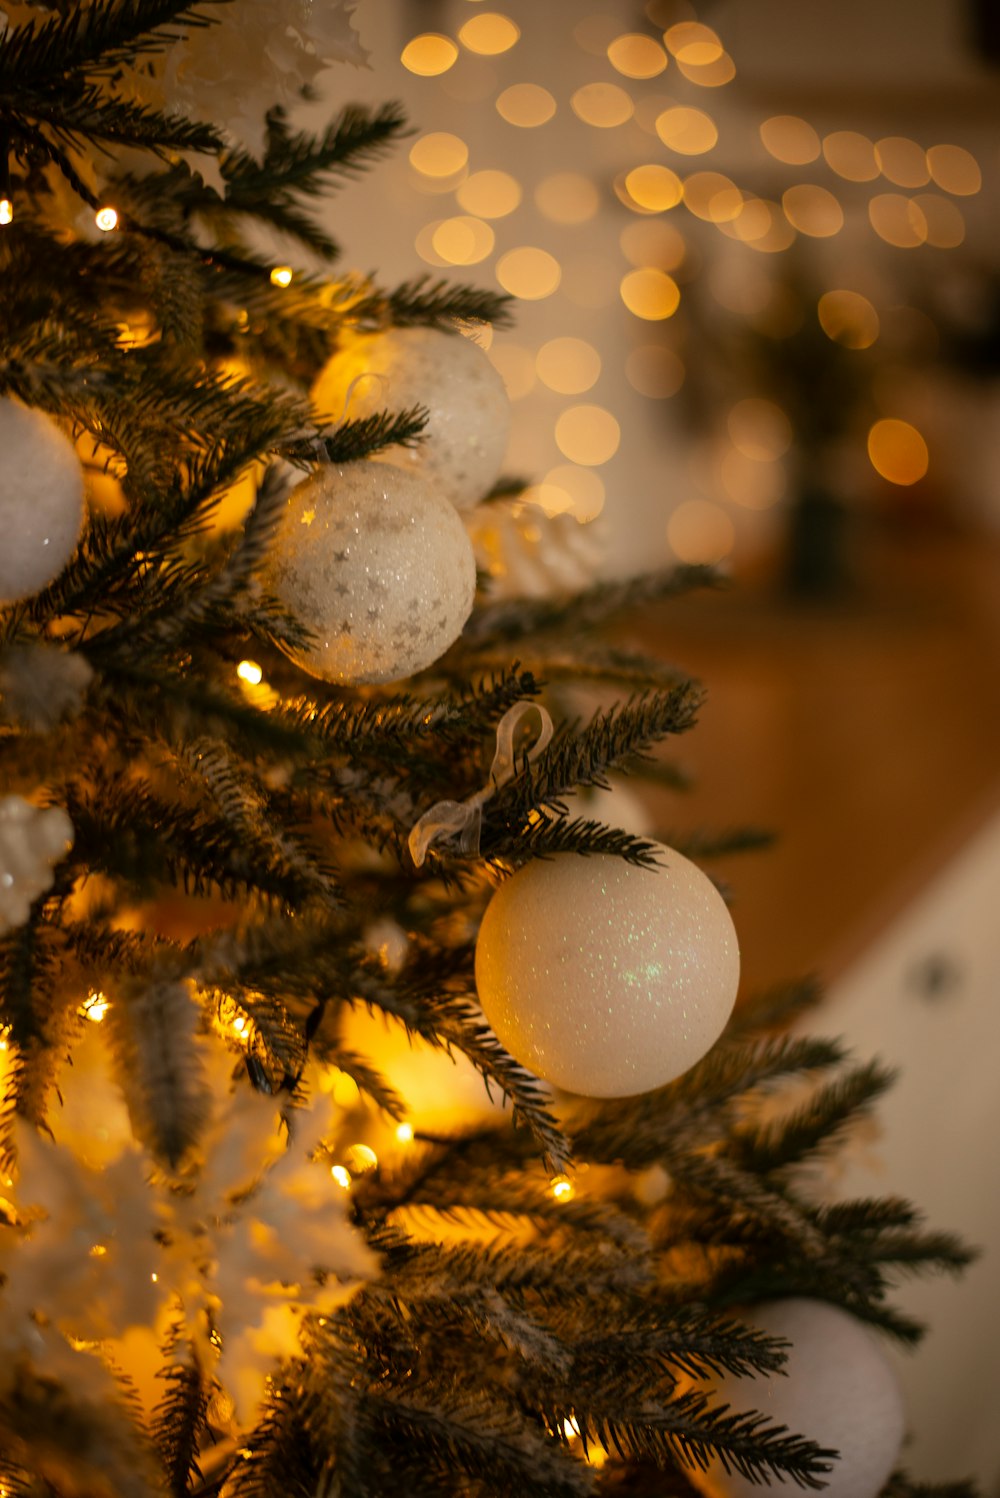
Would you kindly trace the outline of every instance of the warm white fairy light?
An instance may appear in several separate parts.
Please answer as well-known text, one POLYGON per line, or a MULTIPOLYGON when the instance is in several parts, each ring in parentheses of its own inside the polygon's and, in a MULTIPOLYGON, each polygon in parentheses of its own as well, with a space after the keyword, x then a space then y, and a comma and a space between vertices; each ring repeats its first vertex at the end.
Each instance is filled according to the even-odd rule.
POLYGON ((93 1022, 98 1023, 102 1021, 107 1013, 110 1006, 108 1001, 102 991, 92 991, 82 1007, 81 1012, 87 1018, 93 1022))
POLYGON ((0 199, 0 225, 7 225, 11 223, 13 219, 13 206, 11 200, 5 196, 0 199))
POLYGON ((262 681, 263 673, 261 666, 257 662, 250 660, 242 660, 236 668, 236 675, 243 681, 256 686, 262 681))
POLYGON ((119 216, 117 211, 113 206, 107 205, 100 208, 95 215, 95 223, 97 228, 103 232, 111 232, 119 226, 119 216))
POLYGON ((549 1189, 554 1199, 560 1203, 570 1201, 576 1195, 576 1187, 567 1175, 556 1175, 550 1182, 549 1189))
POLYGON ((412 1124, 404 1122, 397 1125, 395 1132, 396 1138, 400 1143, 407 1144, 413 1142, 414 1136, 414 1129, 412 1124))
POLYGON ((343 1166, 338 1164, 331 1167, 331 1175, 336 1183, 344 1190, 349 1190, 351 1183, 351 1176, 347 1169, 343 1166))
POLYGON ((271 283, 282 288, 286 288, 291 284, 293 277, 293 271, 291 267, 287 266, 278 266, 273 268, 270 274, 271 283))

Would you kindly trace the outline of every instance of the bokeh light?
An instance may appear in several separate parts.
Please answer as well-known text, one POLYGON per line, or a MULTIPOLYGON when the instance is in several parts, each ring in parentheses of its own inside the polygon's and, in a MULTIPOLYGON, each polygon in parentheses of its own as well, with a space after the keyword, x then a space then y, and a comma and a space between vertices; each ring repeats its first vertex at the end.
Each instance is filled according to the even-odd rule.
POLYGON ((541 214, 552 222, 567 225, 584 223, 594 217, 598 210, 600 202, 599 192, 594 182, 581 174, 573 172, 559 172, 546 177, 536 186, 534 194, 535 203, 541 214))
POLYGON ((638 345, 629 352, 625 365, 625 371, 628 382, 639 394, 651 399, 668 399, 679 391, 684 382, 685 370, 683 362, 674 351, 660 344, 638 345))
POLYGON ((676 23, 668 28, 664 36, 664 42, 669 52, 680 62, 685 62, 695 66, 706 66, 718 60, 724 50, 717 34, 710 26, 691 20, 676 23))
POLYGON ((735 63, 728 53, 722 52, 715 60, 706 64, 695 64, 684 58, 675 58, 677 68, 688 81, 700 87, 721 87, 731 82, 736 75, 735 63))
POLYGON ((823 154, 830 168, 842 178, 856 182, 872 181, 880 175, 880 168, 873 142, 866 136, 855 131, 839 130, 824 136, 822 144, 823 154))
POLYGON ((641 267, 627 273, 620 282, 620 295, 624 304, 633 315, 647 321, 655 321, 670 318, 676 311, 680 302, 680 292, 676 282, 665 272, 653 267, 641 267))
POLYGON ((543 484, 568 496, 569 503, 565 507, 582 523, 588 523, 597 517, 604 508, 606 490, 603 480, 593 469, 572 464, 562 464, 553 468, 544 475, 543 484))
POLYGON ((718 130, 710 116, 703 111, 692 107, 674 106, 662 112, 656 119, 656 132, 663 143, 678 154, 691 155, 702 154, 712 149, 718 142, 718 130))
POLYGON ((914 248, 926 242, 928 235, 928 227, 925 215, 917 203, 901 194, 878 194, 870 200, 868 209, 870 221, 875 232, 886 242, 898 248, 914 248))
POLYGON ((743 206, 743 194, 733 181, 720 172, 703 171, 692 174, 685 179, 683 185, 683 198, 685 206, 693 215, 705 221, 720 224, 731 222, 741 213, 743 206))
POLYGON ((940 144, 929 148, 926 154, 929 172, 935 184, 944 191, 960 196, 973 195, 980 190, 982 183, 981 170, 974 156, 962 147, 951 144, 940 144))
POLYGON ((718 562, 730 554, 735 542, 735 530, 732 520, 720 506, 704 500, 688 500, 679 504, 670 516, 667 526, 667 539, 676 556, 682 561, 693 564, 718 562))
POLYGON ((743 456, 756 462, 773 462, 787 453, 792 441, 792 430, 788 415, 774 402, 765 398, 751 397, 734 403, 727 416, 727 430, 734 447, 743 456))
POLYGON ((415 141, 409 152, 409 160, 412 167, 423 176, 435 178, 452 177, 466 167, 469 155, 468 146, 459 136, 446 132, 431 132, 415 141))
POLYGON ((467 177, 455 193, 459 204, 467 213, 483 218, 501 218, 516 210, 522 200, 522 189, 520 183, 507 172, 489 169, 476 172, 467 177))
POLYGON ((519 128, 536 128, 548 122, 556 113, 556 102, 552 94, 540 85, 525 82, 512 85, 504 90, 496 99, 496 110, 505 121, 519 128))
POLYGON ((483 12, 473 16, 460 27, 458 34, 459 41, 470 51, 478 54, 491 56, 506 52, 515 45, 520 36, 520 29, 509 17, 495 12, 483 12))
POLYGON ((966 229, 964 217, 958 207, 948 199, 934 193, 920 193, 913 198, 913 204, 924 216, 927 226, 926 243, 938 248, 955 248, 962 244, 965 238, 966 229))
POLYGON ((831 340, 847 348, 859 350, 867 348, 874 344, 880 333, 880 321, 876 309, 868 299, 859 293, 845 289, 836 289, 821 295, 817 305, 817 314, 822 329, 831 340))
POLYGON ((419 76, 436 76, 444 73, 455 63, 460 50, 450 37, 437 33, 424 33, 413 38, 404 48, 401 55, 401 62, 408 71, 419 76))
POLYGON ((820 139, 814 128, 803 119, 790 115, 778 115, 765 120, 759 127, 759 134, 765 149, 776 159, 788 165, 803 165, 816 160, 820 154, 820 139))
POLYGON ((437 219, 424 225, 418 232, 414 241, 414 248, 419 257, 426 263, 435 267, 443 268, 449 264, 437 251, 434 247, 434 236, 443 220, 437 219))
POLYGON ((555 439, 560 452, 573 463, 587 467, 598 466, 610 460, 618 449, 621 435, 619 423, 610 411, 598 405, 585 404, 572 406, 561 413, 555 424, 555 439))
POLYGON ((467 265, 479 263, 492 253, 495 241, 493 230, 482 219, 466 215, 452 217, 441 221, 434 230, 431 241, 433 249, 446 263, 454 265, 467 265))
POLYGON ((668 210, 681 201, 683 190, 680 177, 668 167, 658 164, 643 164, 631 169, 624 178, 624 186, 629 198, 642 209, 648 212, 656 213, 668 210))
POLYGON ((584 122, 596 128, 614 128, 627 122, 632 116, 634 109, 633 100, 626 90, 615 84, 603 82, 592 82, 579 88, 572 94, 570 103, 574 113, 584 122))
POLYGON ((500 258, 496 267, 496 276, 500 285, 513 296, 525 300, 540 300, 554 293, 558 288, 561 277, 561 268, 558 261, 546 250, 533 246, 520 246, 509 251, 500 258))
POLYGON ((674 224, 660 220, 641 220, 627 225, 620 234, 619 241, 622 252, 631 265, 638 267, 652 266, 665 271, 674 271, 683 263, 687 250, 686 241, 674 224))
POLYGON ((916 188, 927 184, 931 180, 926 151, 911 139, 899 136, 881 138, 875 145, 875 153, 881 173, 894 184, 908 188, 916 188))
POLYGON ((843 227, 844 215, 839 201, 829 190, 814 184, 797 184, 787 189, 782 196, 782 208, 788 221, 799 232, 816 238, 829 237, 837 233, 843 227))
POLYGON ((929 455, 927 445, 921 433, 908 422, 897 419, 883 419, 876 422, 869 431, 867 445, 869 458, 876 472, 890 483, 899 486, 910 486, 924 477, 929 468, 929 455))
POLYGON ((566 336, 549 340, 538 351, 536 366, 539 380, 551 390, 564 394, 580 394, 592 388, 601 374, 601 359, 597 350, 585 340, 566 336))
POLYGON ((607 56, 613 67, 624 76, 636 79, 648 79, 662 73, 668 64, 666 53, 655 39, 640 33, 627 33, 615 38, 607 48, 607 56))

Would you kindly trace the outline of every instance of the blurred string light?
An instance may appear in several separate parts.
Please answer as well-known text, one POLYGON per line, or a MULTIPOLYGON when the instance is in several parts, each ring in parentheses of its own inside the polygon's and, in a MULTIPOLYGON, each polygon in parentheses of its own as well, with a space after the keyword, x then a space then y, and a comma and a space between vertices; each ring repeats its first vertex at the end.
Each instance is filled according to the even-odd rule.
POLYGON ((509 51, 520 39, 520 29, 510 17, 496 12, 481 12, 472 17, 459 28, 458 37, 461 44, 471 52, 492 56, 509 51))
POLYGON ((0 226, 5 226, 10 224, 13 220, 13 207, 11 199, 5 195, 0 198, 0 226))
POLYGON ((718 141, 718 130, 712 118, 705 112, 696 108, 684 106, 671 106, 658 116, 655 123, 656 133, 667 147, 679 154, 690 155, 704 154, 714 148, 718 141))
POLYGON ((607 46, 606 54, 611 65, 623 76, 639 80, 646 80, 662 73, 669 63, 663 47, 654 39, 641 33, 627 33, 618 36, 607 46))
POLYGON ((459 55, 459 48, 450 37, 436 33, 424 33, 413 38, 403 49, 400 60, 407 70, 418 76, 436 76, 444 73, 453 66, 459 55))
POLYGON ((548 89, 534 83, 522 82, 511 86, 503 90, 496 99, 496 108, 501 117, 511 125, 527 129, 540 127, 553 118, 557 108, 555 99, 548 89))
POLYGON ((495 272, 497 280, 503 289, 519 299, 528 300, 540 300, 553 294, 559 286, 562 272, 559 261, 546 250, 535 246, 519 246, 507 252, 497 262, 495 272))
POLYGON ((650 266, 669 272, 677 270, 684 262, 687 252, 686 240, 674 224, 654 219, 629 223, 620 233, 619 242, 622 253, 627 261, 638 268, 650 266))
POLYGON ((803 119, 790 115, 778 115, 763 121, 759 128, 759 135, 766 150, 777 160, 789 165, 804 165, 815 161, 820 154, 820 139, 814 128, 803 119))
POLYGON ((558 450, 573 463, 588 467, 601 465, 609 461, 618 450, 621 434, 620 425, 612 413, 600 405, 582 404, 568 407, 557 417, 554 434, 558 450))
POLYGON ((735 529, 731 518, 720 505, 704 500, 687 500, 678 505, 669 518, 667 525, 667 539, 673 551, 681 561, 696 564, 720 562, 731 553, 735 542, 735 529))
POLYGON ((680 291, 675 280, 668 273, 649 266, 635 269, 622 277, 619 290, 622 302, 634 316, 647 321, 660 321, 672 316, 680 304, 680 291))
POLYGON ((659 213, 669 210, 678 204, 683 196, 683 187, 680 177, 669 167, 656 163, 638 165, 625 173, 623 178, 624 200, 628 206, 644 212, 659 213))
POLYGON ((827 292, 819 298, 817 309, 818 319, 823 330, 831 340, 847 348, 861 350, 872 346, 880 334, 880 321, 876 309, 866 297, 851 290, 840 289, 827 292))
POLYGON ((848 130, 838 130, 825 135, 822 142, 822 153, 829 167, 839 176, 849 181, 860 182, 872 181, 879 176, 880 168, 873 142, 861 133, 848 130))
POLYGON ((840 203, 833 193, 821 186, 814 184, 797 184, 787 189, 782 195, 782 209, 789 222, 799 233, 818 238, 830 237, 838 233, 844 224, 844 213, 840 203))
POLYGON ((548 341, 540 348, 536 357, 536 368, 540 381, 553 391, 564 394, 581 394, 592 388, 601 374, 601 357, 592 344, 575 337, 560 337, 548 341))
POLYGON ((285 289, 291 285, 294 273, 292 267, 284 265, 275 267, 270 271, 270 279, 271 283, 283 289, 285 289))
POLYGON ((613 83, 593 82, 579 88, 571 95, 570 106, 579 119, 595 128, 609 129, 622 125, 631 119, 634 112, 634 102, 626 90, 613 83))
POLYGON ((417 173, 426 178, 453 178, 466 167, 469 155, 468 145, 459 137, 449 132, 431 132, 420 137, 409 150, 409 162, 417 173))
POLYGON ((875 422, 869 432, 867 442, 868 456, 873 467, 878 474, 892 484, 905 487, 913 485, 925 476, 929 467, 929 451, 923 436, 914 426, 904 420, 888 418, 875 422))
POLYGON ((112 206, 106 205, 99 208, 95 214, 95 224, 99 230, 106 233, 115 230, 119 225, 119 216, 117 210, 112 206))
POLYGON ((697 67, 708 66, 719 61, 724 54, 724 49, 717 33, 710 27, 696 21, 681 21, 669 27, 664 34, 664 42, 667 49, 679 63, 684 63, 697 67))
POLYGON ((522 187, 515 177, 503 170, 482 170, 472 174, 457 188, 456 197, 459 204, 468 213, 486 219, 505 217, 517 209, 522 199, 522 187))

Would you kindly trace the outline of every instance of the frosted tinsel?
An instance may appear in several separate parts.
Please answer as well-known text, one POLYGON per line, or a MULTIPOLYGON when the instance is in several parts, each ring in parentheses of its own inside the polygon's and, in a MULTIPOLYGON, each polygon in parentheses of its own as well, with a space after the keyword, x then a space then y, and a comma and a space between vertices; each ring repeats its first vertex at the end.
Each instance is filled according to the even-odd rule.
POLYGON ((40 808, 15 794, 0 798, 0 934, 27 921, 33 901, 52 886, 54 865, 73 845, 73 828, 68 814, 58 807, 40 808))

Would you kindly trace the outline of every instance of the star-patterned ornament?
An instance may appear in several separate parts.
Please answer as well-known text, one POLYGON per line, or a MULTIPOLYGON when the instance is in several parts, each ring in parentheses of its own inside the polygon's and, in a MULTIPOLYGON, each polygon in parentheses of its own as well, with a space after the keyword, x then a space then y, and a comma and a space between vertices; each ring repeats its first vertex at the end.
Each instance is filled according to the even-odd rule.
POLYGON ((471 545, 455 509, 421 477, 384 462, 361 461, 318 468, 292 491, 263 574, 264 585, 314 634, 309 644, 291 652, 296 662, 312 675, 343 684, 381 683, 402 679, 432 664, 458 637, 471 609, 475 586, 475 563, 471 545))

